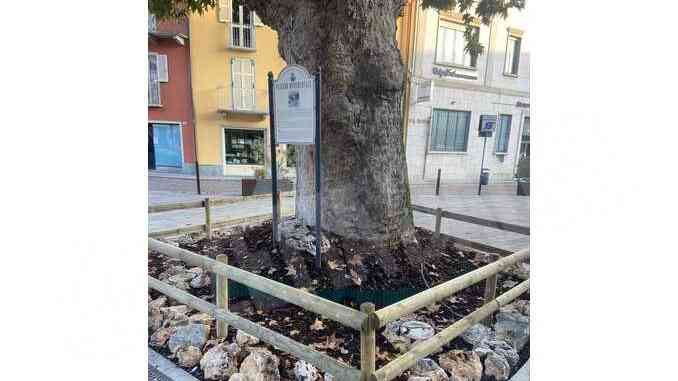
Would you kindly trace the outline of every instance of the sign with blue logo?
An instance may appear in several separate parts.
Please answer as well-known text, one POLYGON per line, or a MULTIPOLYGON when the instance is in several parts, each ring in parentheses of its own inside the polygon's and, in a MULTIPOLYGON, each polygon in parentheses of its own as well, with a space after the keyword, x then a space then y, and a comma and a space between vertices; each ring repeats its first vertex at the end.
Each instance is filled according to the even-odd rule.
POLYGON ((485 114, 480 116, 479 135, 481 137, 491 137, 496 127, 497 123, 497 115, 493 114, 485 114))

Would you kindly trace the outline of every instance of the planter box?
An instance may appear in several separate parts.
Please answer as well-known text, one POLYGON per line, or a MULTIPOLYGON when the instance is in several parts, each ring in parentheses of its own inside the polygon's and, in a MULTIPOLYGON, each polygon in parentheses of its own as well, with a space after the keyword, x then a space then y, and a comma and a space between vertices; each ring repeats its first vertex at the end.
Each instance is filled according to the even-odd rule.
MULTIPOLYGON (((272 194, 272 179, 265 179, 243 178, 241 180, 242 196, 248 196, 262 194, 272 194)), ((287 192, 293 190, 293 183, 289 180, 286 179, 282 180, 278 180, 278 192, 287 192)))

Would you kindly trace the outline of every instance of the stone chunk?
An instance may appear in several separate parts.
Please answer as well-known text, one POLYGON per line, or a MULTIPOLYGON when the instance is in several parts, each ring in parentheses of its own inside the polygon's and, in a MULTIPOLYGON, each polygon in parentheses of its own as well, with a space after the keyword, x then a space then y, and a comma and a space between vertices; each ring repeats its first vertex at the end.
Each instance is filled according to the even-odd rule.
POLYGON ((201 351, 197 347, 188 345, 178 348, 176 354, 179 366, 186 368, 191 368, 197 365, 200 360, 202 355, 201 351))
POLYGON ((203 348, 210 331, 210 327, 205 325, 192 323, 183 326, 175 327, 174 331, 170 337, 168 345, 171 352, 174 353, 181 347, 190 345, 199 348, 203 348))
POLYGON ((491 380, 499 381, 503 381, 507 380, 510 374, 510 366, 505 358, 495 353, 490 353, 486 358, 484 362, 484 373, 485 377, 491 380))
POLYGON ((256 345, 261 341, 256 337, 248 334, 243 331, 239 330, 237 330, 236 337, 236 343, 241 347, 247 347, 256 345))
POLYGON ((319 377, 319 373, 317 369, 311 364, 302 360, 300 360, 295 363, 294 370, 294 374, 297 381, 316 381, 319 377))
POLYGON ((250 353, 243 362, 240 367, 240 373, 245 381, 280 381, 281 377, 278 369, 279 363, 279 359, 268 350, 259 348, 255 349, 253 347, 250 353))
POLYGON ((205 379, 212 380, 233 380, 232 376, 237 373, 238 370, 235 357, 237 353, 232 353, 229 349, 229 344, 223 343, 214 347, 207 351, 200 361, 200 366, 203 372, 205 379))
POLYGON ((440 364, 442 368, 449 372, 451 379, 455 381, 480 381, 482 375, 483 367, 480 358, 477 353, 471 351, 453 350, 444 354, 439 357, 440 364))

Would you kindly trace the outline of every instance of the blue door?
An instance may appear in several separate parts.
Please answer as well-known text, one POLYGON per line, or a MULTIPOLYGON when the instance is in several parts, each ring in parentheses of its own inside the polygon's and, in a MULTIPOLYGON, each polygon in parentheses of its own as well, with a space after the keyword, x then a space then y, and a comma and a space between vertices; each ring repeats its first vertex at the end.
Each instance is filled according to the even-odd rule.
POLYGON ((180 126, 171 124, 153 124, 153 139, 154 145, 155 167, 169 167, 182 168, 181 138, 180 126))

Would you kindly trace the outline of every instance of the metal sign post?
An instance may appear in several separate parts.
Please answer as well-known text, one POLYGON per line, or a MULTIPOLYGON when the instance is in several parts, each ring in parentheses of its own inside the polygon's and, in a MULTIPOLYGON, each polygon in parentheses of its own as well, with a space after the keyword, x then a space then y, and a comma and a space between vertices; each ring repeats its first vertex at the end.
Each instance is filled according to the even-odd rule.
POLYGON ((321 254, 321 246, 322 242, 321 237, 321 113, 320 109, 321 101, 321 89, 322 69, 318 67, 318 73, 315 78, 315 108, 316 114, 315 137, 315 172, 316 208, 315 212, 316 216, 316 227, 315 231, 316 235, 316 265, 317 269, 321 269, 322 265, 321 254))
POLYGON ((488 137, 491 137, 496 126, 497 120, 497 115, 488 115, 484 114, 480 116, 479 129, 479 136, 484 138, 483 145, 483 151, 481 161, 479 180, 478 189, 478 194, 480 196, 483 183, 484 167, 484 159, 486 147, 486 142, 488 137))
POLYGON ((274 248, 278 248, 279 239, 278 232, 278 213, 279 196, 277 188, 277 172, 276 149, 275 119, 274 104, 272 100, 274 99, 273 73, 269 71, 268 76, 269 108, 270 134, 271 164, 272 190, 272 240, 274 248))
POLYGON ((321 95, 321 69, 316 76, 310 75, 306 69, 297 65, 289 65, 282 70, 277 80, 273 80, 273 72, 268 73, 269 95, 270 131, 273 190, 273 228, 274 244, 277 248, 279 239, 277 210, 280 202, 277 192, 277 179, 276 144, 315 145, 315 190, 316 194, 315 229, 316 246, 315 250, 316 266, 320 269, 322 261, 321 256, 322 239, 321 234, 321 115, 320 111, 321 95))

